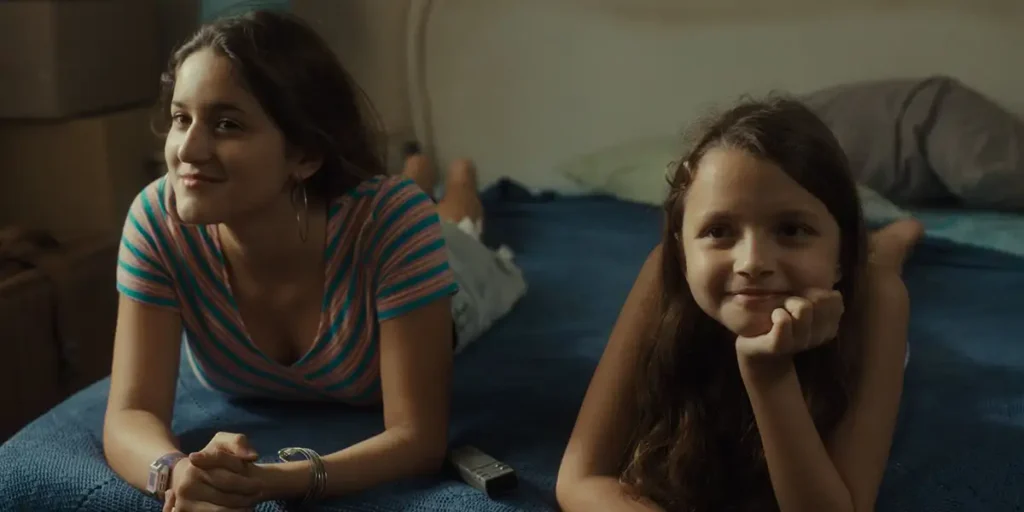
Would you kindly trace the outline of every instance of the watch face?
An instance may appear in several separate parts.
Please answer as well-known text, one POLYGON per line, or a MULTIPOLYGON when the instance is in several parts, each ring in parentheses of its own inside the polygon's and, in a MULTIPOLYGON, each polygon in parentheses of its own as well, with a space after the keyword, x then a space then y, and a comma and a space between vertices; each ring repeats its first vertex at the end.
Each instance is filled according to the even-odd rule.
POLYGON ((154 464, 151 468, 148 478, 147 487, 147 491, 151 493, 161 493, 166 490, 167 478, 169 471, 168 465, 158 465, 154 464))

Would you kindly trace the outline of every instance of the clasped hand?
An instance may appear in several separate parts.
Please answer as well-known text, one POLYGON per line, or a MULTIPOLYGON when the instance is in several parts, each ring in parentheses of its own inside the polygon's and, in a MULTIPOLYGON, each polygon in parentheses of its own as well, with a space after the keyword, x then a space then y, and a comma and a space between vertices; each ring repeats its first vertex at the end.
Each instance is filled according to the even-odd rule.
POLYGON ((736 350, 742 356, 788 356, 817 347, 837 337, 840 322, 844 309, 843 296, 836 290, 810 290, 802 297, 794 296, 786 299, 782 307, 774 309, 771 314, 772 327, 767 333, 752 337, 739 336, 736 340, 736 350))
POLYGON ((163 512, 232 512, 249 510, 262 501, 261 483, 253 475, 253 464, 258 458, 256 451, 252 449, 244 435, 221 432, 215 435, 207 446, 179 461, 174 467, 169 488, 166 492, 163 512))

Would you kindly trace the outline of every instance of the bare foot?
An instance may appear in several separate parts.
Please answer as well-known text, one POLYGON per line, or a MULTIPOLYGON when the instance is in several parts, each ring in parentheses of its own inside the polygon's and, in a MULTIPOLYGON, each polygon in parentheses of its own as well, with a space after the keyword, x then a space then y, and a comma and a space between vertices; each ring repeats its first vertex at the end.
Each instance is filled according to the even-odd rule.
POLYGON ((438 212, 442 217, 454 222, 460 222, 466 217, 475 222, 482 220, 484 215, 483 208, 477 188, 477 175, 476 170, 472 162, 466 159, 460 159, 453 162, 446 177, 445 186, 445 194, 438 204, 438 212))
POLYGON ((477 191, 477 174, 476 169, 472 161, 467 159, 458 159, 453 162, 450 167, 446 179, 446 188, 451 186, 468 188, 474 191, 477 191))
POLYGON ((924 236, 924 226, 920 221, 911 218, 898 220, 872 233, 869 238, 870 251, 869 256, 869 262, 876 267, 900 274, 907 257, 916 243, 924 236))
POLYGON ((434 198, 438 177, 436 171, 433 167, 428 159, 422 154, 412 154, 406 158, 402 174, 411 179, 432 198, 434 198))

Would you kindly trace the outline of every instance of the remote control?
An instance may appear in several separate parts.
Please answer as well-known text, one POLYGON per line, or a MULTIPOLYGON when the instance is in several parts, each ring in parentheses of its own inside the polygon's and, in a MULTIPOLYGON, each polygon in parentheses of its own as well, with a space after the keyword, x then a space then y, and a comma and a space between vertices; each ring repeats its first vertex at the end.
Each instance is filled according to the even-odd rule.
POLYGON ((465 482, 491 496, 515 489, 518 484, 518 479, 514 469, 488 455, 473 446, 462 446, 451 451, 450 456, 451 461, 465 482))

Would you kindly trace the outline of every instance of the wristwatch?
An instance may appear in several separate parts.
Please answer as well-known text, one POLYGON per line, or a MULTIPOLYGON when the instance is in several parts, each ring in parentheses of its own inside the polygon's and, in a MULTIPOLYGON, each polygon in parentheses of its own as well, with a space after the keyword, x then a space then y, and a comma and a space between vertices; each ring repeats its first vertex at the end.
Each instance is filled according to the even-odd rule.
POLYGON ((184 458, 184 454, 180 452, 171 452, 155 460, 150 466, 149 475, 146 488, 148 492, 159 499, 163 499, 164 494, 170 482, 170 473, 176 462, 184 458))

